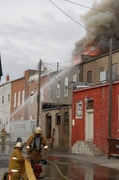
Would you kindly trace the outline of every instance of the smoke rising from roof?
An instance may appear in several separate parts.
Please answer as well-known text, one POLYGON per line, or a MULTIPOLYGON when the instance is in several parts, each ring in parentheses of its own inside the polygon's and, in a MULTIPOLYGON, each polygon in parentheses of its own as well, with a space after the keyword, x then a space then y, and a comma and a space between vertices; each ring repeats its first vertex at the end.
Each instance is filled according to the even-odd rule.
POLYGON ((91 7, 100 11, 96 11, 91 9, 85 14, 80 16, 80 18, 84 25, 87 30, 86 31, 86 35, 80 40, 75 43, 75 47, 72 53, 72 58, 73 60, 78 58, 81 54, 87 52, 87 54, 91 54, 89 53, 96 50, 96 49, 100 49, 102 53, 110 51, 109 50, 109 46, 108 41, 109 43, 110 38, 112 38, 113 46, 113 50, 115 50, 119 48, 119 0, 103 0, 100 2, 98 4, 96 0, 91 7))

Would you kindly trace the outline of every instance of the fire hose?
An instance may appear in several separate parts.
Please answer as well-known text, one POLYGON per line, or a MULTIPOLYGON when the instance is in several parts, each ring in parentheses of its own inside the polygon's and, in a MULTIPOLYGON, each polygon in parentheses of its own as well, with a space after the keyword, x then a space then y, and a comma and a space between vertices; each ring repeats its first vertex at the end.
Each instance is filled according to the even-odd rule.
MULTIPOLYGON (((56 164, 49 160, 47 160, 47 162, 55 166, 60 175, 66 180, 70 180, 70 179, 63 175, 56 164)), ((34 158, 30 155, 32 159, 34 158)))
MULTIPOLYGON (((70 180, 70 179, 63 175, 56 164, 49 160, 47 160, 47 162, 55 166, 60 175, 66 180, 70 180)), ((30 154, 29 154, 32 159, 34 159, 30 154)), ((22 150, 22 152, 26 154, 26 152, 23 152, 22 150)))
POLYGON ((60 174, 65 180, 70 180, 70 179, 63 175, 56 164, 48 160, 46 161, 48 162, 55 166, 57 170, 60 174))

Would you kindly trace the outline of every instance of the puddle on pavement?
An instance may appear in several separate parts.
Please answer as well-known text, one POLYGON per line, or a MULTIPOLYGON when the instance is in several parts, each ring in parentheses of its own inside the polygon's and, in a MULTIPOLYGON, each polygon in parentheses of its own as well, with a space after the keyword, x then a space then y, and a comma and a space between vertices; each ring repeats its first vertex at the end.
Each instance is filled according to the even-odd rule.
MULTIPOLYGON (((48 160, 47 164, 43 166, 43 172, 45 175, 45 176, 44 180, 65 180, 63 179, 72 180, 119 180, 119 170, 102 166, 95 164, 94 164, 87 162, 82 161, 68 157, 61 157, 61 154, 60 157, 50 157, 46 160, 48 160)), ((8 153, 10 156, 14 148, 14 145, 11 145, 9 149, 9 145, 0 145, 0 153, 1 153, 0 157, 1 165, 3 165, 5 168, 8 161, 9 161, 7 156, 2 154, 8 153)), ((25 155, 24 153, 23 155, 25 155)), ((118 162, 118 159, 117 160, 118 162)))
POLYGON ((46 166, 44 169, 45 174, 49 174, 52 175, 48 177, 50 177, 50 180, 61 180, 65 179, 65 177, 69 179, 70 180, 119 180, 119 170, 106 167, 97 165, 98 164, 94 164, 77 160, 70 158, 65 158, 60 157, 60 158, 53 160, 52 158, 51 164, 49 162, 46 169, 46 166), (62 172, 62 176, 58 171, 57 168, 52 163, 55 163, 60 171, 62 172))

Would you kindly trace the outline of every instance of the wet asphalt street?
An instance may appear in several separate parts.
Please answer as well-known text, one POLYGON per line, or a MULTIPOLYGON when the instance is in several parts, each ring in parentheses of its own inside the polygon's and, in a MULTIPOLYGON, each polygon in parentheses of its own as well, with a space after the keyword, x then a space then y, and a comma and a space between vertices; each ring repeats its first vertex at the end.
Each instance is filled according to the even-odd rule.
MULTIPOLYGON (((49 150, 48 155, 46 158, 48 162, 47 163, 47 164, 43 166, 43 173, 41 174, 45 174, 45 176, 44 180, 64 180, 62 179, 71 180, 119 180, 119 160, 115 157, 111 157, 113 158, 109 159, 106 157, 101 156, 97 157, 94 157, 79 155, 70 154, 65 152, 60 152, 54 151, 49 150)), ((0 174, 2 178, 2 174, 6 171, 8 171, 8 167, 9 159, 15 145, 11 145, 7 144, 5 145, 0 145, 0 174)), ((25 154, 22 155, 26 156, 25 154)))

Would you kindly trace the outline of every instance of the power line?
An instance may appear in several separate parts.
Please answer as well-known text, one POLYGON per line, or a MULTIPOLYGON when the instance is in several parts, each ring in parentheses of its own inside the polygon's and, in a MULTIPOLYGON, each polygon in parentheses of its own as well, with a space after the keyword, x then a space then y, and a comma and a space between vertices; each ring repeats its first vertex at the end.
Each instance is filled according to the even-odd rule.
MULTIPOLYGON (((69 61, 61 62, 59 62, 64 64, 65 63, 71 62, 71 60, 69 61)), ((56 64, 56 62, 54 63, 43 63, 46 64, 50 64, 48 65, 55 64, 56 64)))
POLYGON ((80 23, 73 18, 65 12, 54 3, 50 0, 49 1, 57 8, 64 14, 76 23, 82 27, 87 31, 99 38, 106 42, 107 43, 109 42, 107 41, 94 33, 88 29, 80 23))
POLYGON ((105 12, 94 8, 90 7, 77 3, 67 0, 63 0, 65 1, 76 5, 81 6, 86 8, 91 9, 95 11, 99 12, 110 15, 111 16, 115 16, 115 15, 109 12, 105 12))

